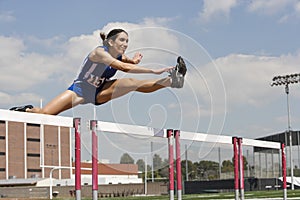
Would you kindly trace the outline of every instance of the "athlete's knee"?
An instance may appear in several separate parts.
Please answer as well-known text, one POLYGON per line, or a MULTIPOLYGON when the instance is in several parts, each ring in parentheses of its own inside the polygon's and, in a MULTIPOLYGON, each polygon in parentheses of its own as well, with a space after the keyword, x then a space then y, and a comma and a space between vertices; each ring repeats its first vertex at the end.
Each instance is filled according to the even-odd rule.
POLYGON ((59 111, 55 109, 56 110, 51 109, 47 108, 49 109, 45 108, 43 108, 40 110, 40 114, 55 115, 59 114, 61 112, 59 111))
POLYGON ((127 78, 125 79, 127 83, 127 84, 131 85, 135 85, 139 83, 140 81, 136 79, 132 78, 127 78))
POLYGON ((52 110, 47 109, 49 110, 42 108, 34 107, 34 108, 26 110, 26 112, 36 113, 41 114, 47 114, 52 115, 54 114, 50 111, 52 110))

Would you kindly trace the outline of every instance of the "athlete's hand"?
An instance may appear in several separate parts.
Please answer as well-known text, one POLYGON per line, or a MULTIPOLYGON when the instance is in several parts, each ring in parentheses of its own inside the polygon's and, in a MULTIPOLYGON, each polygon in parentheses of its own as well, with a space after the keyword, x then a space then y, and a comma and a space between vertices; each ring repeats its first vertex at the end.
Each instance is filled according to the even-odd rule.
POLYGON ((136 64, 140 63, 140 62, 143 57, 143 56, 140 52, 136 52, 138 53, 135 53, 134 57, 132 59, 135 65, 136 64))
POLYGON ((158 69, 154 69, 153 72, 155 74, 159 74, 157 75, 164 73, 165 72, 169 72, 176 67, 171 66, 173 67, 169 67, 158 69))

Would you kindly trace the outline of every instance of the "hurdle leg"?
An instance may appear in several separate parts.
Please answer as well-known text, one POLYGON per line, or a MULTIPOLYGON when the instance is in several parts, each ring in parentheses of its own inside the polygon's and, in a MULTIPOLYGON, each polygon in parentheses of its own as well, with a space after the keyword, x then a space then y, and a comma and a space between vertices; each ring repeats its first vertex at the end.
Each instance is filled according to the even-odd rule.
POLYGON ((235 200, 239 200, 239 178, 238 161, 238 156, 237 143, 237 139, 238 138, 234 137, 232 139, 234 155, 234 184, 235 196, 235 200))
POLYGON ((98 139, 96 131, 97 121, 95 120, 91 120, 90 122, 90 126, 92 134, 92 198, 93 200, 97 200, 98 198, 98 139))
POLYGON ((244 164, 243 160, 242 145, 242 138, 238 138, 238 143, 239 159, 239 167, 240 183, 240 199, 243 200, 244 200, 244 164))
POLYGON ((281 145, 282 162, 282 173, 283 181, 282 179, 283 184, 282 182, 283 190, 283 200, 287 200, 287 189, 286 174, 286 160, 285 149, 285 145, 283 142, 281 145))
POLYGON ((173 137, 172 139, 173 134, 173 130, 168 129, 167 132, 168 143, 169 157, 169 190, 170 200, 174 200, 174 158, 173 141, 173 137))
POLYGON ((176 177, 177 183, 177 198, 178 200, 182 200, 182 184, 181 167, 181 163, 180 146, 180 132, 179 130, 175 130, 174 133, 175 140, 176 146, 175 145, 176 151, 176 171, 177 179, 176 177))
POLYGON ((81 119, 79 118, 74 118, 73 121, 73 125, 75 129, 75 190, 76 200, 81 200, 81 144, 80 127, 81 119))

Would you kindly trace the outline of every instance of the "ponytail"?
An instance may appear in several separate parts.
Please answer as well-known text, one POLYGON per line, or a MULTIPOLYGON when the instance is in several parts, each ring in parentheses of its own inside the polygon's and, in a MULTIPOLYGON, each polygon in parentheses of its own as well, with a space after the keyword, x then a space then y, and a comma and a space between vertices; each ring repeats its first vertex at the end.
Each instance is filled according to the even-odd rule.
POLYGON ((100 36, 103 42, 106 38, 106 34, 104 32, 100 32, 100 36))
POLYGON ((109 46, 108 43, 106 36, 107 35, 103 32, 100 32, 100 36, 102 40, 102 42, 104 46, 109 46))

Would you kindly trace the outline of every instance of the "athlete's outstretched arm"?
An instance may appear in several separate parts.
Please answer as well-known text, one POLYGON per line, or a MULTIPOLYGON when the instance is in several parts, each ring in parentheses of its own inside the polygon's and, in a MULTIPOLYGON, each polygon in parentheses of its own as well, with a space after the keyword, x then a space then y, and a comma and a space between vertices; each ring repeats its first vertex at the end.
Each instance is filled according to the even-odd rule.
POLYGON ((174 68, 175 67, 169 67, 157 69, 152 69, 146 68, 129 63, 125 63, 118 60, 115 60, 109 65, 114 68, 122 71, 128 73, 146 73, 157 74, 161 74, 165 72, 169 72, 170 70, 174 68))
POLYGON ((164 72, 167 72, 174 68, 175 67, 169 67, 158 69, 151 69, 143 67, 133 64, 120 61, 113 57, 107 52, 104 49, 100 48, 96 48, 89 56, 90 59, 94 62, 103 63, 116 69, 127 73, 145 73, 160 74, 164 72))

